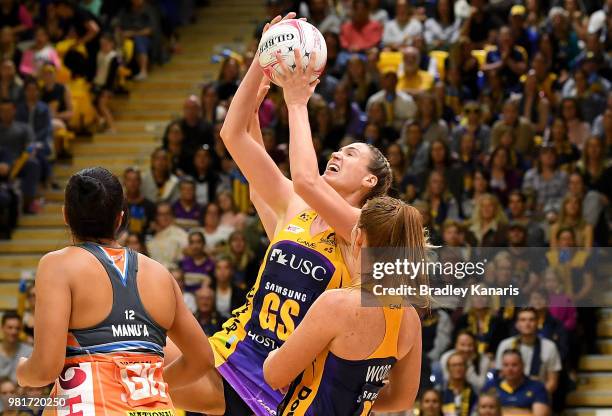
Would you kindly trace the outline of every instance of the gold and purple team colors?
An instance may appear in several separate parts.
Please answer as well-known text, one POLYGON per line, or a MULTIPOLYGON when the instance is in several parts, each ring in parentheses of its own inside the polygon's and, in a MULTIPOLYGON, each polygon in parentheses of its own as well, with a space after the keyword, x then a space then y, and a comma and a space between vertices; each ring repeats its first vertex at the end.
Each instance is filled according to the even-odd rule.
POLYGON ((215 364, 219 372, 257 416, 275 415, 283 396, 279 391, 274 390, 264 381, 263 364, 269 353, 283 344, 301 321, 312 304, 325 290, 339 288, 350 283, 350 278, 337 243, 334 231, 329 229, 315 235, 310 234, 311 225, 317 214, 310 209, 294 217, 272 241, 267 251, 254 286, 248 293, 245 305, 233 311, 232 316, 210 340, 215 354, 215 364))

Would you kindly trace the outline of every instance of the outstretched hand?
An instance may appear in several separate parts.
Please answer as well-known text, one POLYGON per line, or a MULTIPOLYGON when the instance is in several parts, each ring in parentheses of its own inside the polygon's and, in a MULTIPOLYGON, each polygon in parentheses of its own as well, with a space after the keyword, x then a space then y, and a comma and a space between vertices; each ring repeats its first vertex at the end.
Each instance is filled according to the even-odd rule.
POLYGON ((266 32, 270 27, 282 21, 290 19, 294 19, 296 17, 296 13, 294 12, 289 12, 288 14, 283 17, 280 15, 278 15, 265 25, 262 34, 266 32))
POLYGON ((267 94, 270 88, 270 80, 266 77, 264 77, 261 82, 258 91, 256 101, 255 112, 257 113, 267 94))
POLYGON ((315 70, 316 56, 316 52, 311 52, 308 66, 304 69, 302 63, 301 53, 299 49, 294 49, 294 68, 290 69, 284 61, 279 53, 275 54, 280 67, 275 77, 275 82, 283 88, 283 92, 286 105, 306 105, 314 92, 316 87, 320 81, 317 79, 311 82, 315 70))

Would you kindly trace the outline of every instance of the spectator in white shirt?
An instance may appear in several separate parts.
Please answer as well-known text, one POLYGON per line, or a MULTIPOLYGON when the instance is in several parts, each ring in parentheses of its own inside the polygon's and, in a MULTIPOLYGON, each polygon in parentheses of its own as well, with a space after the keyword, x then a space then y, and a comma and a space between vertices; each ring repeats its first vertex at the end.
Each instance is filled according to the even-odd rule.
POLYGON ((421 33, 423 29, 423 25, 417 18, 413 16, 411 5, 405 0, 398 0, 396 7, 396 18, 387 22, 384 27, 383 37, 382 41, 385 46, 394 49, 399 49, 404 46, 410 45, 411 38, 421 33))
POLYGON ((181 228, 174 223, 174 216, 172 208, 169 203, 160 203, 157 208, 156 220, 154 225, 156 232, 153 238, 147 244, 147 248, 150 257, 168 268, 176 267, 177 263, 183 256, 183 250, 188 244, 188 234, 181 228))
POLYGON ((369 110, 373 103, 378 102, 384 103, 388 114, 392 119, 392 125, 399 131, 406 121, 414 118, 417 110, 416 104, 411 95, 402 91, 396 91, 398 80, 397 72, 392 68, 387 68, 382 70, 381 85, 382 89, 371 96, 368 100, 366 106, 366 110, 369 110))

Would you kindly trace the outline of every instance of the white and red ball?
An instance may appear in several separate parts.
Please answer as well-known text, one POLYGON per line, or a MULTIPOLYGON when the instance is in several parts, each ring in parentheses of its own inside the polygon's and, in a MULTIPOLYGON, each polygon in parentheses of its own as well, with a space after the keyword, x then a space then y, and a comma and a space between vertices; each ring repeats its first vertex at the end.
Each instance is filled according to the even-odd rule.
POLYGON ((299 49, 301 54, 303 67, 306 68, 309 63, 312 52, 316 52, 316 58, 315 69, 311 82, 317 79, 322 72, 325 66, 327 57, 327 50, 325 41, 323 36, 316 27, 305 21, 297 19, 287 19, 273 26, 267 31, 263 35, 258 47, 259 55, 259 63, 266 76, 274 83, 275 77, 281 67, 277 60, 276 55, 277 51, 290 69, 296 69, 295 59, 294 50, 299 49))

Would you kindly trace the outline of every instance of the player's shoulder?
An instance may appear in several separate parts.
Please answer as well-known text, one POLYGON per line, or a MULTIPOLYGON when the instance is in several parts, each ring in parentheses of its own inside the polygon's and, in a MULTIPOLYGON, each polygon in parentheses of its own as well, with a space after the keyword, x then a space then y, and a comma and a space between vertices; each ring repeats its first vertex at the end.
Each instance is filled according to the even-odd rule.
POLYGON ((316 307, 318 313, 329 317, 333 316, 337 322, 354 315, 354 311, 358 310, 361 305, 359 291, 355 290, 339 289, 331 289, 323 292, 318 298, 313 307, 316 307))
POLYGON ((167 268, 157 261, 137 252, 138 268, 139 273, 145 274, 148 279, 154 279, 157 281, 171 281, 172 276, 167 268))

